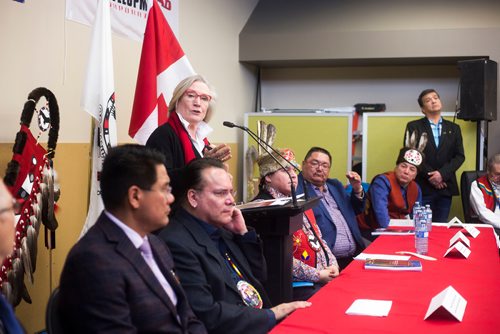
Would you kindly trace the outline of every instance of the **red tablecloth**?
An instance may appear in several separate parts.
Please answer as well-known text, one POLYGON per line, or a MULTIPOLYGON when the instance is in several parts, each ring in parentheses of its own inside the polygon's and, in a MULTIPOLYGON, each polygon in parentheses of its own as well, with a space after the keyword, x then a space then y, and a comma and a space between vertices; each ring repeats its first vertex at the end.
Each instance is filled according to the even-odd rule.
MULTIPOLYGON (((364 262, 355 260, 336 278, 310 299, 312 307, 296 311, 275 327, 271 334, 289 333, 406 333, 477 333, 481 334, 500 333, 500 316, 498 312, 500 304, 500 266, 499 253, 491 226, 479 227, 481 233, 475 239, 464 233, 471 241, 471 253, 468 259, 457 257, 443 257, 452 236, 461 229, 434 226, 429 238, 429 256, 436 257, 437 261, 421 260, 423 267, 422 272, 399 272, 379 270, 367 270, 363 268, 364 262), (441 316, 424 319, 431 299, 449 285, 453 286, 468 302, 462 322, 441 316), (392 307, 387 317, 351 316, 344 313, 355 299, 393 300, 392 307)), ((414 251, 414 236, 381 236, 366 249, 364 253, 393 254, 397 251, 414 251)))

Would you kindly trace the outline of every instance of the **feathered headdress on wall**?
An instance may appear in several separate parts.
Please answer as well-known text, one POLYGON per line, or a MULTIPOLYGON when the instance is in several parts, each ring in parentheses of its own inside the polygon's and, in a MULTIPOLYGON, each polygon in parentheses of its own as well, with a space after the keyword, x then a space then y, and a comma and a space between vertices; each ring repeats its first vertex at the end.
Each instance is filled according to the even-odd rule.
POLYGON ((36 268, 37 248, 37 239, 41 223, 48 229, 49 239, 46 239, 46 246, 51 249, 55 247, 55 239, 54 232, 58 225, 54 211, 60 193, 58 188, 52 163, 58 138, 59 124, 59 109, 57 101, 53 93, 48 89, 41 87, 33 90, 28 96, 23 109, 20 122, 21 126, 14 143, 12 160, 8 164, 4 182, 14 198, 20 205, 20 210, 16 214, 16 229, 15 243, 12 254, 4 260, 0 274, 1 291, 12 305, 17 306, 23 298, 27 303, 32 303, 24 281, 24 274, 33 285, 33 274, 36 268), (36 110, 40 133, 48 131, 48 137, 47 150, 38 143, 38 139, 33 136, 29 127, 36 110), (37 111, 36 106, 42 96, 48 102, 37 111))

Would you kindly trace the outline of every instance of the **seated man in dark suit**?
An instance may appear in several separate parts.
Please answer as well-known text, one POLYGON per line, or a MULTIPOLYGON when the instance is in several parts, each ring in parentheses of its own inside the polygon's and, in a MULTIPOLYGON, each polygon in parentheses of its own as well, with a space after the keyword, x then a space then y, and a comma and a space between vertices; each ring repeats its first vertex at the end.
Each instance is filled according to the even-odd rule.
POLYGON ((338 179, 329 179, 329 174, 332 160, 331 155, 325 148, 313 147, 307 153, 302 164, 302 171, 299 175, 297 193, 304 192, 302 179, 306 181, 308 196, 321 196, 321 203, 313 208, 315 218, 325 240, 337 259, 340 269, 344 269, 352 260, 354 256, 360 253, 365 247, 355 215, 363 213, 365 196, 360 177, 357 173, 350 171, 346 175, 353 188, 351 195, 347 195, 343 185, 338 179))
MULTIPOLYGON (((0 263, 3 263, 4 258, 10 255, 13 251, 15 239, 15 220, 14 216, 15 212, 15 206, 14 199, 6 187, 2 180, 0 180, 0 263)), ((10 333, 19 334, 24 333, 24 331, 16 318, 12 307, 1 292, 0 294, 0 333, 10 333)))
POLYGON ((163 156, 143 146, 130 144, 111 148, 104 162, 100 181, 103 201, 105 209, 97 221, 70 251, 62 272, 60 284, 60 313, 63 329, 68 333, 100 333, 104 332, 127 333, 206 333, 204 326, 194 315, 175 274, 171 255, 164 242, 149 233, 168 225, 170 208, 174 199, 171 193, 170 180, 165 168, 163 156))
POLYGON ((272 307, 261 283, 267 276, 265 263, 260 242, 255 231, 247 227, 240 210, 235 207, 231 177, 220 160, 205 158, 191 161, 185 168, 185 186, 181 200, 181 207, 175 213, 170 224, 158 235, 164 239, 173 253, 178 275, 196 314, 204 323, 210 333, 266 333, 280 320, 296 309, 310 306, 309 302, 298 302, 286 303, 272 307))

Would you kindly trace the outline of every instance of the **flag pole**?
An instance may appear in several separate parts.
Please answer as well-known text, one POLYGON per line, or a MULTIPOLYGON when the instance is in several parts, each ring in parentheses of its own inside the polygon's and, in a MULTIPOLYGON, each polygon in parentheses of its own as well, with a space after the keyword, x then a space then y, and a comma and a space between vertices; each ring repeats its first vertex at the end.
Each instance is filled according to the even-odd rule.
POLYGON ((90 205, 91 198, 92 184, 93 162, 94 147, 96 120, 92 117, 91 116, 91 120, 90 139, 91 137, 90 146, 88 164, 89 169, 88 170, 88 195, 87 200, 88 198, 87 207, 87 212, 88 212, 90 205))

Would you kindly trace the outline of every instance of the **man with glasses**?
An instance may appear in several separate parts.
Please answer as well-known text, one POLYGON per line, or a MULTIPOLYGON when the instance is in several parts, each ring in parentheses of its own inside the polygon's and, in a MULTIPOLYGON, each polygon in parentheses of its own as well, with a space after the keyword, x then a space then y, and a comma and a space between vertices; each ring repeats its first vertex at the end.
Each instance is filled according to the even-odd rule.
POLYGON ((330 154, 326 149, 319 147, 312 147, 306 155, 302 164, 302 172, 299 177, 297 193, 303 192, 303 181, 305 179, 308 195, 321 197, 320 204, 313 208, 315 217, 324 239, 337 259, 340 269, 344 269, 352 260, 354 256, 361 252, 365 247, 355 216, 363 212, 365 200, 365 196, 360 177, 356 172, 349 171, 346 175, 352 187, 352 191, 349 197, 346 192, 343 185, 339 180, 329 178, 332 159, 330 154))
MULTIPOLYGON (((0 263, 3 263, 3 260, 13 252, 15 239, 15 210, 17 206, 13 198, 2 180, 0 180, 0 263)), ((0 333, 25 333, 15 316, 13 308, 7 301, 4 296, 0 292, 0 333)))
POLYGON ((482 222, 493 226, 498 236, 500 234, 500 154, 496 154, 488 159, 487 174, 481 177, 480 177, 471 184, 470 201, 472 208, 482 222))
POLYGON ((204 326, 195 316, 178 281, 170 252, 163 242, 150 233, 167 225, 169 221, 170 206, 174 200, 162 155, 143 146, 129 144, 112 148, 104 161, 100 179, 103 202, 105 209, 97 221, 72 249, 68 255, 60 280, 60 316, 64 333, 97 333, 106 332, 129 333, 206 333, 204 326))
POLYGON ((266 266, 261 247, 261 243, 255 231, 247 227, 240 210, 235 207, 231 177, 220 160, 209 158, 192 160, 185 168, 185 186, 180 202, 181 207, 175 213, 170 224, 160 232, 159 236, 166 241, 173 254, 178 275, 195 313, 204 323, 210 333, 267 333, 279 321, 296 309, 310 306, 308 302, 283 303, 273 308, 260 281, 267 279, 266 266))

